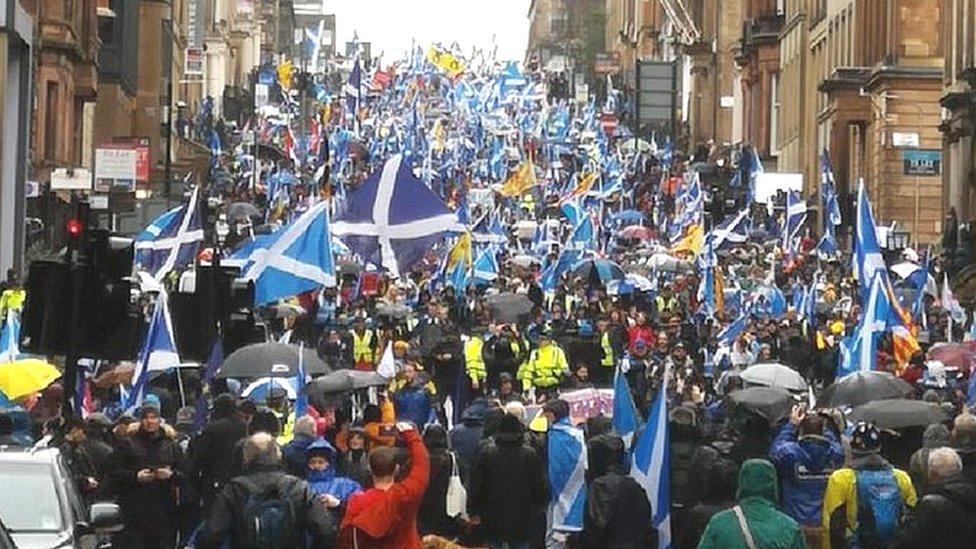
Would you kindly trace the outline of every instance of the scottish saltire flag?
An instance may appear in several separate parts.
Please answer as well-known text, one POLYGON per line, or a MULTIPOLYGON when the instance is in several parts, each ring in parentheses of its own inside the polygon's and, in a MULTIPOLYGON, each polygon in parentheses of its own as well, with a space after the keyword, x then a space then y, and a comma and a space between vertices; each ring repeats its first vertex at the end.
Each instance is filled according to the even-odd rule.
POLYGON ((641 426, 627 378, 619 366, 616 370, 614 379, 613 412, 612 420, 614 429, 617 435, 623 439, 626 451, 630 449, 635 435, 641 426))
POLYGON ((717 336, 718 344, 731 346, 734 341, 744 332, 748 324, 748 316, 743 314, 723 329, 717 336))
POLYGON ((564 249, 560 253, 556 261, 545 267, 541 274, 540 285, 545 292, 554 292, 557 284, 561 276, 570 269, 579 259, 581 255, 579 250, 564 249))
POLYGON ((852 270, 859 283, 862 299, 862 304, 867 302, 871 288, 871 282, 877 272, 887 281, 886 267, 877 237, 876 229, 870 203, 863 180, 859 182, 858 193, 854 250, 852 257, 852 270))
POLYGON ((145 391, 151 372, 163 371, 180 366, 180 359, 175 342, 173 329, 168 307, 168 298, 166 292, 160 292, 157 296, 153 313, 132 378, 134 381, 125 401, 125 409, 127 410, 141 406, 145 391))
POLYGON ((859 371, 870 371, 876 368, 877 348, 880 338, 887 329, 891 306, 886 289, 886 281, 879 275, 875 275, 869 288, 868 301, 862 312, 861 321, 853 334, 842 341, 840 348, 840 363, 837 374, 837 378, 859 371))
POLYGON ((560 532, 579 532, 583 529, 586 495, 585 475, 587 463, 586 444, 582 430, 572 425, 569 418, 564 418, 550 426, 548 433, 548 475, 550 487, 549 522, 551 531, 560 532))
POLYGON ((823 235, 817 247, 817 251, 825 255, 834 255, 837 251, 835 232, 835 227, 841 224, 842 220, 838 201, 836 193, 834 176, 827 151, 824 150, 821 157, 821 180, 820 193, 823 210, 822 218, 823 224, 823 235))
POLYGON ((697 292, 697 298, 701 304, 699 312, 708 318, 712 318, 716 311, 716 284, 714 268, 717 262, 711 243, 707 241, 698 262, 702 277, 697 292))
POLYGON ((322 287, 335 285, 335 271, 329 226, 328 202, 323 201, 316 204, 296 219, 276 232, 259 237, 251 243, 237 251, 230 259, 242 262, 241 277, 254 283, 256 304, 261 305, 322 287))
POLYGON ((581 207, 578 199, 570 199, 561 204, 560 209, 569 222, 570 226, 575 227, 578 225, 585 213, 581 207))
POLYGON ((574 229, 569 242, 575 247, 582 249, 593 249, 596 236, 596 231, 591 217, 584 214, 581 220, 574 229))
POLYGON ((359 62, 357 59, 343 90, 348 111, 356 116, 359 110, 362 96, 362 70, 359 62))
POLYGON ((490 247, 488 247, 480 251, 477 258, 474 262, 473 269, 473 277, 476 282, 484 284, 493 282, 498 276, 499 268, 496 257, 490 247))
POLYGON ((20 328, 19 312, 12 310, 7 312, 2 329, 0 329, 0 363, 15 361, 20 354, 19 346, 20 328))
POLYGON ((297 372, 297 377, 295 385, 297 390, 297 394, 294 406, 295 419, 305 416, 309 405, 309 399, 306 387, 309 379, 307 374, 304 357, 306 352, 304 342, 299 344, 299 358, 297 372))
POLYGON ((465 227, 458 222, 456 214, 448 209, 437 195, 414 176, 407 162, 398 154, 388 159, 382 168, 375 172, 355 191, 349 195, 346 211, 332 224, 333 234, 340 237, 351 250, 366 262, 381 266, 396 277, 419 261, 427 251, 443 239, 448 231, 466 231, 465 227))
POLYGON ((786 210, 786 219, 783 234, 783 251, 791 255, 795 255, 799 247, 800 235, 807 217, 807 204, 802 198, 799 192, 791 190, 787 193, 786 210))
POLYGON ((168 211, 155 220, 135 238, 135 262, 138 269, 147 272, 159 282, 175 268, 193 264, 204 236, 198 202, 199 187, 195 187, 187 204, 168 211))
MULTIPOLYGON (((222 340, 220 337, 212 344, 211 352, 202 375, 202 381, 204 388, 213 380, 222 365, 224 358, 224 352, 222 340)), ((199 433, 207 422, 208 410, 207 397, 202 391, 198 396, 195 403, 194 428, 194 433, 199 433)))
POLYGON ((718 225, 711 230, 709 238, 711 241, 713 249, 721 249, 724 244, 739 244, 747 242, 751 228, 751 222, 748 209, 744 209, 733 216, 729 216, 718 225))
POLYGON ((658 548, 667 548, 671 547, 670 508, 671 504, 669 478, 670 473, 667 395, 667 388, 670 375, 670 367, 666 366, 661 387, 654 398, 648 414, 645 428, 633 449, 630 474, 643 488, 651 504, 653 515, 653 523, 658 532, 658 548))
POLYGON ((755 198, 756 183, 759 175, 763 174, 764 170, 761 161, 755 148, 750 146, 744 149, 741 161, 744 170, 747 176, 746 204, 751 204, 755 198))

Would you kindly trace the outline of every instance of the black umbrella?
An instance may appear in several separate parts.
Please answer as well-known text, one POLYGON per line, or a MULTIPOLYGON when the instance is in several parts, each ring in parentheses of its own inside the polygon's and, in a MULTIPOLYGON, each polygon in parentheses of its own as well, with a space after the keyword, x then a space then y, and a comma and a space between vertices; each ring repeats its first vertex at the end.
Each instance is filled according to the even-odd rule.
POLYGON ((774 423, 787 416, 792 407, 797 402, 789 392, 783 389, 770 387, 752 387, 732 392, 728 397, 734 405, 757 414, 774 423))
POLYGON ((936 404, 917 400, 895 399, 873 401, 855 408, 847 418, 853 422, 871 422, 881 429, 895 429, 907 427, 922 427, 946 421, 947 417, 941 407, 936 404))
MULTIPOLYGON (((243 347, 235 351, 227 357, 220 368, 217 377, 228 378, 289 377, 298 376, 300 353, 300 347, 281 343, 260 343, 243 347)), ((332 370, 318 357, 313 349, 305 349, 301 355, 306 373, 311 374, 325 374, 332 370)))
POLYGON ((234 220, 248 218, 258 218, 262 217, 260 210, 253 204, 246 202, 237 202, 230 205, 227 211, 227 215, 230 220, 234 220))
POLYGON ((509 323, 517 322, 521 316, 528 314, 533 309, 533 303, 529 300, 527 296, 507 292, 489 296, 485 299, 493 318, 497 321, 509 323))
POLYGON ((846 405, 851 406, 857 406, 874 401, 893 399, 903 399, 911 395, 914 391, 913 387, 902 379, 887 372, 871 371, 863 372, 859 371, 839 379, 826 388, 821 398, 822 401, 832 406, 846 405))
POLYGON ((382 387, 388 384, 390 380, 375 372, 342 369, 312 380, 305 389, 313 405, 318 406, 322 403, 333 402, 336 395, 352 391, 374 387, 382 387))

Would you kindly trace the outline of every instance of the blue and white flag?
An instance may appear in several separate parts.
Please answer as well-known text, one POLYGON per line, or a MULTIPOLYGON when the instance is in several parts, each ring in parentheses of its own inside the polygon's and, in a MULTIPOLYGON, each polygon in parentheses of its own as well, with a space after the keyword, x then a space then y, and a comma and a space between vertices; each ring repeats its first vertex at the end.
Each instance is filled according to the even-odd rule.
POLYGON ((585 475, 587 464, 587 448, 582 430, 572 425, 568 418, 564 418, 550 426, 548 433, 548 473, 550 489, 549 517, 550 530, 557 532, 579 532, 583 529, 586 495, 585 475))
POLYGON ((568 220, 571 227, 576 227, 584 216, 586 215, 581 206, 578 199, 574 198, 566 201, 560 207, 561 211, 568 220))
POLYGON ((256 304, 264 304, 326 286, 335 285, 335 271, 329 226, 328 202, 323 201, 316 204, 298 218, 273 234, 263 235, 234 254, 230 259, 243 260, 242 278, 254 283, 256 304))
POLYGON ((596 237, 596 233, 592 218, 588 215, 584 214, 580 222, 576 225, 570 238, 570 243, 575 247, 581 249, 593 249, 596 237))
POLYGON ((807 217, 807 205, 798 191, 789 190, 787 194, 786 209, 786 220, 783 235, 783 250, 791 255, 795 255, 799 248, 800 235, 807 217))
POLYGON ((670 467, 667 398, 667 388, 671 368, 666 366, 661 387, 654 398, 647 417, 647 422, 644 430, 634 447, 630 474, 644 490, 651 504, 653 516, 653 523, 658 532, 658 548, 667 548, 671 547, 670 506, 671 508, 669 475, 670 467))
POLYGON ((159 282, 175 268, 187 266, 194 262, 204 235, 198 203, 199 187, 195 187, 191 194, 188 203, 168 211, 155 220, 135 238, 135 262, 138 268, 150 274, 159 282))
POLYGON ((126 399, 125 409, 129 410, 141 406, 145 391, 151 372, 159 372, 178 367, 181 363, 175 342, 173 329, 168 307, 168 298, 166 292, 160 292, 157 296, 153 313, 133 375, 134 384, 126 399))
POLYGON ((354 115, 358 113, 360 106, 362 95, 362 70, 359 61, 356 61, 343 90, 345 96, 347 109, 354 115))
POLYGON ((413 175, 408 163, 399 154, 388 159, 381 169, 375 172, 355 191, 350 194, 346 210, 332 225, 332 231, 344 241, 351 251, 367 262, 380 266, 396 276, 412 267, 450 231, 465 231, 466 227, 458 222, 456 214, 448 209, 438 196, 413 175))
POLYGON ((882 276, 876 274, 869 288, 869 295, 867 303, 862 312, 861 320, 854 333, 841 342, 837 378, 859 371, 870 371, 876 369, 877 351, 879 340, 886 330, 891 307, 888 297, 885 280, 882 276))
POLYGON ((490 246, 480 251, 473 265, 473 276, 476 282, 484 284, 492 282, 498 278, 499 267, 494 253, 490 246))
POLYGON ((712 244, 714 250, 722 249, 723 244, 741 244, 748 240, 751 227, 751 220, 748 209, 744 209, 733 216, 729 216, 718 225, 713 228, 710 233, 710 237, 712 244))
POLYGON ((615 431, 624 441, 625 449, 629 451, 635 435, 640 428, 640 420, 637 413, 628 381, 619 366, 615 373, 614 383, 613 410, 612 422, 615 431))
POLYGON ((731 346, 738 337, 744 333, 748 323, 748 316, 743 314, 730 324, 717 335, 718 345, 724 345, 731 346))
POLYGON ((872 212, 871 206, 863 180, 859 182, 856 220, 854 252, 852 256, 852 270, 858 281, 862 297, 862 304, 866 303, 871 289, 871 285, 876 273, 880 273, 886 283, 887 281, 886 265, 883 258, 877 237, 876 228, 872 212))
POLYGON ((0 363, 15 361, 20 354, 19 346, 20 326, 19 312, 10 309, 7 313, 2 329, 0 329, 0 363))

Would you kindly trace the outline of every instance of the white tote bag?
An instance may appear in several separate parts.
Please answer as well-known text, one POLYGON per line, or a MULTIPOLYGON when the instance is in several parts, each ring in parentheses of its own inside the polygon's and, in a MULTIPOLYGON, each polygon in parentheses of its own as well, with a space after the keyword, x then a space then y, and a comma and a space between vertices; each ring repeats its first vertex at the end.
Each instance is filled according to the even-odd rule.
POLYGON ((466 490, 461 481, 458 470, 456 458, 453 453, 450 453, 452 461, 452 471, 446 494, 446 514, 451 517, 461 516, 463 518, 467 518, 466 506, 467 502, 467 495, 466 490))

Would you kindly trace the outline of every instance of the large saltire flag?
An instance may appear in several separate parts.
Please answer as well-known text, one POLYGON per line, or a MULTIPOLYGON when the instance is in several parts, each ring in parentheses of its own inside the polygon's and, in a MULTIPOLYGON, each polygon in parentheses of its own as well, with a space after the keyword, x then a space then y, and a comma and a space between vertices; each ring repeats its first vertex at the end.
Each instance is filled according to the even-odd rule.
POLYGON ((233 255, 231 259, 243 261, 242 278, 255 283, 255 304, 264 304, 326 286, 335 285, 335 270, 329 226, 328 203, 322 200, 299 217, 275 233, 262 236, 233 255))
POLYGON ((586 498, 586 488, 585 475, 587 464, 587 448, 582 430, 572 425, 568 418, 564 418, 550 426, 548 433, 548 475, 550 486, 550 502, 549 506, 552 531, 561 532, 579 532, 583 530, 586 498))
POLYGON ((408 162, 400 155, 393 155, 381 168, 370 175, 362 185, 349 195, 345 212, 336 219, 331 228, 334 235, 340 237, 350 250, 364 261, 382 267, 395 276, 409 269, 451 231, 467 231, 466 227, 458 221, 456 213, 450 211, 440 198, 413 174, 408 162))
POLYGON ((878 240, 871 206, 863 180, 859 184, 858 192, 854 254, 852 256, 852 270, 859 283, 862 297, 862 305, 867 301, 874 277, 877 272, 887 281, 887 269, 883 258, 878 240))
POLYGON ((141 406, 147 385, 152 372, 164 371, 179 366, 180 360, 175 341, 173 328, 168 306, 168 300, 166 292, 160 292, 157 296, 153 313, 133 375, 133 385, 125 400, 125 409, 141 406))
POLYGON ((499 194, 506 197, 513 197, 520 196, 537 184, 534 164, 531 158, 527 158, 519 167, 498 190, 499 194))

